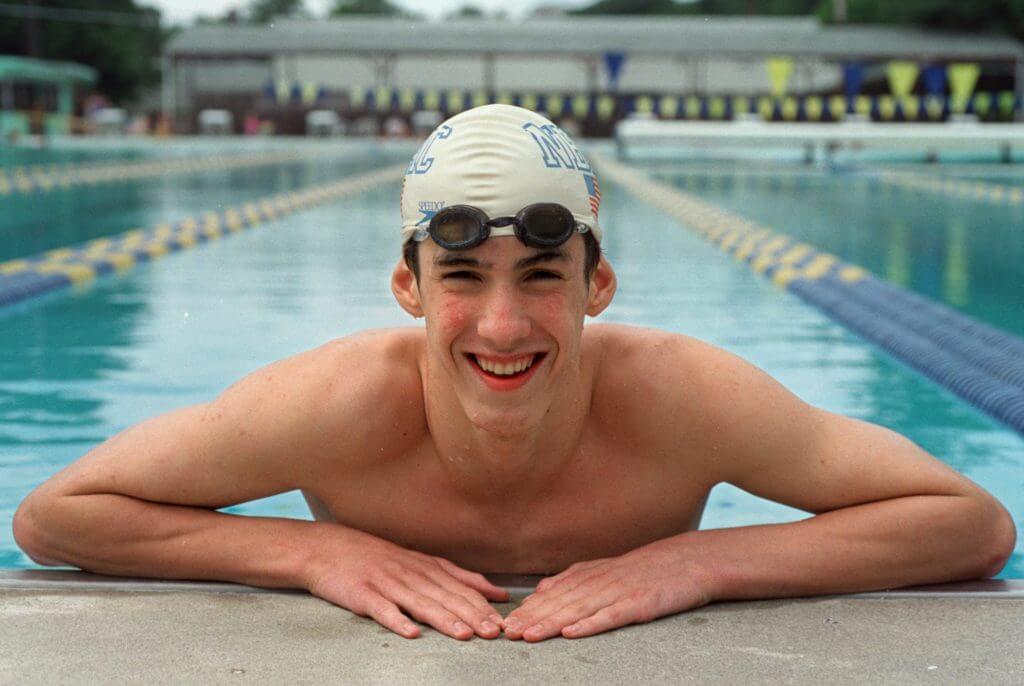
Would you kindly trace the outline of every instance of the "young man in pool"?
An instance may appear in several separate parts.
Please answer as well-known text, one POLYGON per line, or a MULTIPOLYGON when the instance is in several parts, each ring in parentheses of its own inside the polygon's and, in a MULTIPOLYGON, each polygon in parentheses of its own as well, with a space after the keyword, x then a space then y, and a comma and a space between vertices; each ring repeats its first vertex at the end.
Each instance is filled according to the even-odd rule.
MULTIPOLYGON (((408 314, 425 318, 425 328, 372 331, 344 338, 256 371, 213 401, 150 419, 113 437, 33 491, 14 516, 15 539, 40 564, 70 564, 97 573, 183 579, 217 579, 264 587, 298 587, 377 622, 406 638, 420 634, 413 618, 453 637, 578 638, 725 600, 843 593, 991 576, 999 572, 1014 548, 1015 524, 996 499, 906 439, 886 429, 808 406, 760 370, 726 352, 686 336, 633 327, 583 324, 606 308, 616 289, 615 274, 599 252, 598 187, 589 164, 562 131, 531 111, 496 104, 464 112, 439 127, 418 152, 403 179, 404 256, 391 275, 394 295, 408 314), (794 523, 698 531, 709 490, 722 481, 816 515, 794 523), (234 516, 215 509, 301 488, 317 521, 234 516), (550 574, 520 606, 503 619, 488 602, 509 599, 480 573, 550 574)), ((619 227, 642 236, 642 226, 619 227)))

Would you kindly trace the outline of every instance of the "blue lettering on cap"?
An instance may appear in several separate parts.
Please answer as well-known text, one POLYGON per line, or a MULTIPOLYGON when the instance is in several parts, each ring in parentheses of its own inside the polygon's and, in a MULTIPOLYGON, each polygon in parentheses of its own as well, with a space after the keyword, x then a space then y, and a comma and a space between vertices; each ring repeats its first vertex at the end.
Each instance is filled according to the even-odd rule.
POLYGON ((437 128, 420 148, 412 159, 405 173, 406 175, 415 174, 426 174, 431 168, 435 158, 426 156, 432 146, 438 139, 446 139, 452 134, 453 130, 451 126, 445 124, 437 128))
POLYGON ((550 168, 564 168, 589 173, 593 172, 592 167, 573 142, 561 129, 551 123, 540 126, 528 121, 522 127, 533 139, 539 147, 544 165, 550 168))

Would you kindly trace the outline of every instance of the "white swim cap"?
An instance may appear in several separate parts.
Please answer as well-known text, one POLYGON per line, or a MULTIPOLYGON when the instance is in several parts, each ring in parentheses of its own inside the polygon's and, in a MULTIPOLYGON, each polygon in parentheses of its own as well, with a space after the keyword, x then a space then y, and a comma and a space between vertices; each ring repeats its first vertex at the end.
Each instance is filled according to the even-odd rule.
POLYGON ((479 208, 491 218, 514 216, 525 206, 536 203, 558 203, 569 209, 579 223, 585 224, 599 242, 602 235, 597 221, 601 193, 593 169, 569 136, 547 119, 529 110, 509 105, 491 104, 467 110, 446 120, 428 137, 411 161, 404 176, 401 200, 403 245, 419 228, 425 230, 436 211, 454 205, 469 205, 479 208))

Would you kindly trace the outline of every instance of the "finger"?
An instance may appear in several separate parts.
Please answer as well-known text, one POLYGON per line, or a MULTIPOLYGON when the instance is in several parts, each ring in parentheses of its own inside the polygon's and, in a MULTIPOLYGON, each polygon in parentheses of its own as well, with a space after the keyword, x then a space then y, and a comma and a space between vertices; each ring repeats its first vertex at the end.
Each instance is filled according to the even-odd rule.
POLYGON ((506 621, 505 633, 521 637, 528 641, 541 640, 558 634, 565 626, 592 615, 603 607, 613 604, 621 598, 621 590, 614 584, 609 582, 601 586, 583 585, 557 598, 550 599, 543 604, 531 608, 527 613, 514 617, 510 614, 506 621))
POLYGON ((411 588, 400 583, 389 584, 386 588, 381 588, 382 594, 389 598, 411 616, 419 621, 429 625, 444 634, 460 640, 467 640, 473 636, 474 632, 472 628, 442 605, 435 600, 424 595, 411 588))
POLYGON ((476 608, 481 623, 485 621, 493 623, 500 629, 504 619, 499 612, 487 602, 486 598, 477 589, 467 585, 458 578, 451 575, 446 568, 439 564, 435 565, 431 564, 424 567, 421 571, 426 577, 449 592, 459 596, 476 608))
POLYGON ((493 584, 482 574, 464 569, 444 558, 436 557, 435 559, 442 568, 452 576, 468 586, 480 592, 486 599, 501 602, 507 602, 510 598, 509 591, 493 584))
POLYGON ((467 623, 483 638, 495 638, 499 635, 502 618, 476 591, 465 586, 443 572, 438 572, 438 578, 432 578, 414 573, 401 579, 401 583, 434 600, 467 623))
POLYGON ((557 574, 541 579, 536 588, 537 591, 546 591, 553 586, 558 585, 570 578, 582 572, 586 572, 604 561, 604 559, 576 562, 557 574))
POLYGON ((608 594, 608 590, 614 590, 615 581, 605 569, 593 569, 589 575, 581 574, 561 586, 551 587, 546 591, 536 593, 526 599, 505 618, 504 626, 506 635, 520 636, 529 627, 542 621, 548 616, 572 603, 582 603, 586 601, 608 604, 612 599, 608 594))
POLYGON ((554 597, 573 590, 597 577, 607 575, 611 569, 600 561, 592 561, 578 564, 555 576, 543 579, 537 586, 535 595, 542 595, 542 597, 554 597))
POLYGON ((379 594, 371 592, 371 595, 364 598, 362 607, 363 611, 356 614, 367 615, 386 628, 401 636, 411 639, 420 635, 419 627, 407 618, 394 603, 379 594))
POLYGON ((603 608, 591 616, 580 620, 562 629, 562 635, 570 639, 587 637, 630 624, 648 621, 647 619, 638 617, 637 612, 630 605, 628 601, 623 601, 603 608))

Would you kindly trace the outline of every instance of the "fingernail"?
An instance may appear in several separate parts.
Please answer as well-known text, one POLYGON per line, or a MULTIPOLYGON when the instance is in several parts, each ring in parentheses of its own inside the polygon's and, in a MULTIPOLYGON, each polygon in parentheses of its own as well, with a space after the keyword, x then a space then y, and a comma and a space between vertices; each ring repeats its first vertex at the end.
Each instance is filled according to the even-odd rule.
POLYGON ((490 619, 498 625, 500 626, 503 624, 504 620, 501 616, 497 614, 490 615, 490 619))
POLYGON ((488 632, 495 631, 499 628, 495 624, 490 621, 486 620, 482 622, 482 628, 488 632))
POLYGON ((536 624, 538 625, 531 626, 525 633, 532 637, 538 636, 542 634, 544 630, 544 624, 536 624))
POLYGON ((518 631, 522 626, 521 622, 517 619, 505 620, 505 630, 518 631))
POLYGON ((453 624, 453 629, 458 632, 464 632, 470 629, 464 622, 458 621, 453 624))

